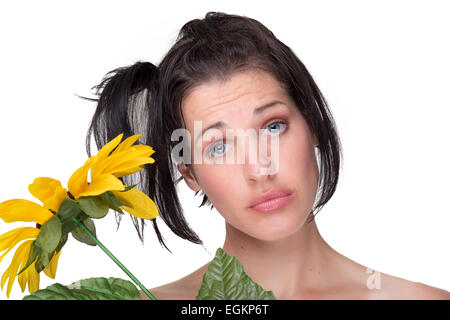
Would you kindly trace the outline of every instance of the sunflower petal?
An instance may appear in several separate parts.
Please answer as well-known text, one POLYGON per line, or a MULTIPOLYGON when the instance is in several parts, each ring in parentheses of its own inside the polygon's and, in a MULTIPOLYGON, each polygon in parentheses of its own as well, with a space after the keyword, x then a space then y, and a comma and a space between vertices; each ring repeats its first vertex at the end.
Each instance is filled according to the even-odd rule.
POLYGON ((7 222, 7 223, 20 221, 27 222, 36 222, 42 225, 50 219, 53 215, 50 211, 35 203, 31 201, 23 199, 12 199, 0 203, 0 218, 7 222))
POLYGON ((63 200, 68 197, 67 193, 65 188, 61 187, 56 187, 55 192, 52 196, 47 199, 43 204, 43 207, 47 209, 52 210, 55 212, 57 212, 63 200))
POLYGON ((133 144, 135 142, 141 137, 144 135, 140 134, 136 134, 131 136, 130 136, 124 140, 120 144, 111 154, 111 155, 116 154, 123 151, 128 148, 130 148, 133 144))
POLYGON ((148 149, 142 149, 142 148, 138 150, 134 148, 129 149, 119 153, 112 155, 101 162, 98 162, 95 166, 92 171, 92 178, 98 175, 103 174, 111 173, 114 168, 121 165, 122 163, 130 161, 137 158, 146 156, 146 155, 150 154, 149 148, 152 147, 144 146, 148 149))
POLYGON ((131 170, 136 167, 142 166, 149 163, 154 163, 154 159, 153 159, 149 157, 140 157, 128 161, 121 164, 115 167, 108 171, 109 174, 114 174, 118 172, 123 171, 131 170))
POLYGON ((0 252, 3 251, 10 246, 9 244, 14 238, 19 237, 22 239, 18 241, 20 241, 27 238, 28 237, 22 237, 25 233, 30 232, 27 230, 35 230, 39 232, 39 229, 38 229, 31 227, 22 227, 14 229, 13 229, 5 233, 0 235, 0 252))
POLYGON ((31 294, 39 289, 40 278, 40 274, 36 271, 35 264, 37 262, 34 262, 25 272, 29 273, 28 274, 28 289, 31 294))
MULTIPOLYGON (((30 267, 32 267, 31 264, 29 268, 28 268, 23 272, 18 275, 18 282, 20 286, 22 292, 24 292, 25 291, 26 285, 28 281, 28 274, 27 272, 30 267)), ((21 269, 22 267, 18 268, 21 269)))
POLYGON ((39 289, 40 275, 36 270, 35 266, 36 262, 36 261, 25 270, 25 271, 18 275, 18 279, 22 292, 24 292, 27 284, 28 282, 28 289, 31 294, 39 289))
POLYGON ((17 249, 13 257, 10 265, 4 274, 1 280, 1 285, 2 289, 7 279, 8 279, 7 292, 7 297, 9 298, 13 283, 16 277, 19 268, 22 263, 25 264, 28 257, 27 258, 26 252, 29 252, 31 244, 34 240, 29 240, 22 243, 17 249))
POLYGON ((136 166, 138 167, 134 167, 128 170, 121 171, 110 173, 113 174, 115 177, 119 178, 128 175, 130 175, 139 171, 143 169, 143 166, 136 166))
POLYGON ((113 191, 112 192, 117 199, 122 202, 131 204, 134 207, 132 208, 125 206, 119 207, 132 215, 139 218, 147 219, 151 219, 156 218, 159 214, 158 209, 156 205, 151 198, 149 198, 145 193, 135 188, 133 188, 125 192, 113 191))
POLYGON ((20 227, 22 228, 17 228, 10 231, 0 236, 0 252, 5 251, 0 257, 0 263, 9 251, 10 252, 20 241, 31 238, 35 239, 38 237, 40 230, 36 228, 32 227, 20 227))
MULTIPOLYGON (((18 275, 18 281, 22 291, 23 293, 24 291, 29 278, 29 274, 28 272, 30 268, 35 268, 34 265, 35 262, 33 262, 33 264, 29 266, 26 270, 18 275)), ((31 250, 31 244, 29 247, 25 248, 24 253, 25 259, 21 261, 21 265, 19 266, 19 270, 21 270, 26 264, 28 260, 29 255, 31 250)), ((33 242, 32 239, 31 242, 33 242)), ((35 272, 37 271, 35 270, 34 270, 35 272)))
POLYGON ((57 180, 47 177, 39 177, 34 179, 33 183, 28 186, 28 189, 32 195, 43 202, 49 197, 53 194, 53 190, 54 190, 56 186, 61 186, 61 183, 57 180))
POLYGON ((63 250, 59 250, 52 258, 48 267, 49 268, 44 268, 43 271, 47 276, 53 279, 55 279, 56 273, 59 257, 62 251, 63 250))
POLYGON ((107 191, 118 190, 123 190, 126 188, 121 181, 117 178, 110 174, 106 174, 95 177, 84 192, 79 195, 79 197, 86 196, 92 196, 99 195, 107 191))
POLYGON ((145 150, 150 153, 149 154, 148 156, 149 156, 156 152, 155 151, 151 146, 145 145, 134 145, 133 148, 137 150, 145 150))
POLYGON ((123 136, 123 133, 121 133, 102 147, 98 152, 96 156, 99 162, 103 161, 110 153, 120 142, 123 136))
POLYGON ((132 149, 140 155, 138 156, 144 156, 148 157, 152 155, 155 151, 151 146, 145 145, 134 145, 130 148, 132 149))
POLYGON ((95 156, 93 156, 86 161, 83 166, 77 169, 71 176, 68 181, 68 189, 73 196, 78 200, 79 195, 84 192, 88 186, 87 178, 88 172, 91 167, 97 160, 95 156))

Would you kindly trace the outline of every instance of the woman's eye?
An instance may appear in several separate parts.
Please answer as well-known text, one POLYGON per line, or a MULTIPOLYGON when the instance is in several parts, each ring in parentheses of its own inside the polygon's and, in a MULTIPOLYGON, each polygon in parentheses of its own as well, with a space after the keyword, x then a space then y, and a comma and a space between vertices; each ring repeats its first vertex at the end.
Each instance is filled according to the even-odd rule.
POLYGON ((209 155, 214 157, 218 155, 218 156, 222 155, 225 149, 226 144, 221 143, 217 143, 217 144, 212 145, 209 152, 208 153, 209 155), (219 153, 216 153, 217 152, 219 153))
MULTIPOLYGON (((212 145, 208 150, 208 154, 210 157, 214 157, 223 155, 228 145, 221 142, 224 140, 220 140, 219 142, 212 145)), ((270 129, 270 133, 268 134, 278 133, 277 128, 281 125, 285 126, 288 124, 284 121, 276 121, 271 123, 265 127, 270 129), (275 130, 275 132, 273 131, 271 130, 275 130)))
MULTIPOLYGON (((276 121, 271 123, 265 128, 270 128, 276 131, 273 133, 277 133, 277 127, 279 127, 279 125, 283 125, 286 126, 287 124, 286 122, 282 121, 276 121)), ((271 132, 273 132, 272 130, 271 132)))

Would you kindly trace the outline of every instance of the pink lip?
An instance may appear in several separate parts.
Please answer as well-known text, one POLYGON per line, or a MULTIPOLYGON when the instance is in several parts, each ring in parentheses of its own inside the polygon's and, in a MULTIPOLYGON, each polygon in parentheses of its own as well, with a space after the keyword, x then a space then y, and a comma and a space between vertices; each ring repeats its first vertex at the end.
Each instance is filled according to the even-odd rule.
POLYGON ((278 209, 284 206, 292 200, 294 193, 287 189, 272 189, 267 192, 261 194, 254 199, 253 200, 250 208, 260 212, 266 212, 278 209))

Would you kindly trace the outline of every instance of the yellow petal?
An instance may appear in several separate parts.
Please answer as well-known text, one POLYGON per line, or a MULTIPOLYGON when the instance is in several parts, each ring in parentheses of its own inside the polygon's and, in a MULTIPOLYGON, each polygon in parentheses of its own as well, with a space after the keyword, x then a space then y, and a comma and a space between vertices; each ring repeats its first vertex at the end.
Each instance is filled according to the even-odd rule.
POLYGON ((149 154, 149 147, 145 145, 146 149, 139 148, 139 150, 132 148, 126 150, 122 152, 117 153, 108 157, 101 162, 97 162, 95 166, 92 171, 92 177, 95 177, 97 175, 111 173, 114 168, 121 165, 122 163, 127 162, 136 158, 142 157, 149 154))
POLYGON ((99 151, 96 156, 99 162, 103 161, 110 153, 120 142, 123 136, 123 133, 121 133, 112 140, 103 146, 99 151))
POLYGON ((13 283, 17 275, 19 268, 22 263, 25 263, 28 258, 27 252, 29 252, 31 244, 34 240, 29 240, 22 243, 17 249, 13 257, 10 265, 2 277, 1 281, 1 285, 2 289, 7 279, 8 279, 7 294, 8 299, 12 288, 13 283))
MULTIPOLYGON (((18 275, 18 281, 22 291, 23 293, 26 287, 26 284, 28 281, 30 273, 29 273, 31 268, 33 268, 35 273, 36 272, 35 267, 35 262, 33 262, 25 271, 18 275)), ((28 260, 29 253, 30 253, 31 246, 32 245, 28 246, 24 249, 24 255, 25 259, 21 261, 21 266, 20 264, 19 270, 21 270, 26 264, 28 260)))
POLYGON ((32 195, 42 201, 44 208, 53 210, 53 211, 57 212, 59 206, 64 198, 67 197, 66 189, 62 187, 60 181, 51 178, 45 177, 40 177, 35 179, 33 183, 29 185, 28 189, 32 195))
POLYGON ((55 188, 55 190, 54 194, 50 197, 43 203, 43 207, 50 210, 50 209, 56 212, 58 211, 59 207, 64 199, 64 198, 68 198, 68 196, 65 188, 59 186, 55 188))
POLYGON ((88 183, 87 178, 88 172, 91 167, 97 160, 95 156, 93 156, 86 161, 83 166, 77 169, 71 176, 68 181, 68 189, 73 196, 78 199, 81 193, 85 192, 86 188, 88 187, 88 183))
POLYGON ((137 153, 138 151, 140 156, 144 156, 148 157, 152 155, 155 151, 151 146, 145 145, 134 145, 133 144, 132 149, 134 149, 137 153))
POLYGON ((38 237, 40 230, 36 228, 30 227, 20 227, 22 228, 17 228, 10 231, 0 236, 0 252, 5 251, 0 257, 0 263, 9 251, 10 251, 21 241, 27 239, 31 239, 29 238, 35 239, 38 237))
POLYGON ((39 229, 38 229, 31 227, 22 227, 14 229, 13 229, 5 233, 0 235, 0 252, 4 250, 10 246, 8 243, 10 243, 12 238, 13 239, 17 237, 19 237, 22 239, 18 241, 20 241, 27 238, 27 236, 23 237, 25 233, 31 232, 35 232, 35 231, 39 232, 39 229))
MULTIPOLYGON (((18 281, 20 285, 22 292, 24 292, 27 284, 28 282, 28 289, 30 293, 37 291, 39 288, 40 276, 38 272, 36 271, 35 267, 36 261, 34 261, 25 271, 18 275, 18 281)), ((21 265, 20 269, 24 267, 22 266, 21 265)))
POLYGON ((145 150, 150 153, 146 156, 151 156, 151 155, 156 152, 155 151, 151 146, 145 145, 134 145, 133 148, 137 150, 145 150))
POLYGON ((109 190, 123 190, 126 188, 121 181, 117 178, 109 174, 104 174, 106 175, 101 175, 93 179, 86 189, 86 191, 80 194, 79 197, 86 196, 93 196, 101 194, 109 190))
MULTIPOLYGON (((30 265, 26 270, 17 276, 18 278, 18 282, 20 286, 22 292, 24 292, 26 285, 28 281, 28 269, 33 266, 30 265)), ((19 270, 21 269, 20 267, 19 270)), ((33 264, 34 266, 34 263, 33 264)))
POLYGON ((12 199, 0 203, 0 218, 7 222, 7 223, 20 221, 27 222, 36 222, 42 225, 54 216, 50 211, 35 203, 31 201, 22 199, 12 199))
POLYGON ((35 266, 35 262, 24 272, 28 272, 28 288, 30 293, 32 293, 38 290, 39 288, 40 278, 40 274, 36 271, 35 266))
POLYGON ((48 268, 44 268, 43 271, 47 276, 53 279, 55 279, 57 267, 58 262, 60 254, 61 254, 62 250, 59 250, 52 258, 50 261, 48 268))
POLYGON ((135 134, 137 135, 133 135, 127 138, 115 149, 111 155, 116 154, 123 151, 128 148, 141 137, 144 135, 140 134, 135 134))
POLYGON ((139 218, 147 219, 151 219, 156 218, 159 214, 158 209, 156 205, 151 198, 149 198, 145 193, 135 188, 133 188, 125 192, 114 191, 112 192, 117 199, 122 202, 131 204, 134 208, 130 208, 126 206, 119 207, 132 215, 139 218))
POLYGON ((60 181, 47 177, 41 177, 34 179, 33 183, 28 186, 28 190, 29 190, 31 194, 43 202, 44 202, 50 197, 54 194, 56 188, 58 187, 62 187, 60 181))
POLYGON ((142 166, 149 163, 154 163, 154 159, 153 159, 149 157, 140 157, 128 161, 121 164, 109 170, 108 171, 109 174, 114 174, 116 177, 115 173, 122 171, 132 170, 133 168, 137 167, 142 166))
POLYGON ((136 166, 138 167, 134 167, 128 170, 121 171, 110 173, 113 174, 115 177, 119 178, 128 175, 130 175, 139 171, 143 169, 143 166, 136 166))

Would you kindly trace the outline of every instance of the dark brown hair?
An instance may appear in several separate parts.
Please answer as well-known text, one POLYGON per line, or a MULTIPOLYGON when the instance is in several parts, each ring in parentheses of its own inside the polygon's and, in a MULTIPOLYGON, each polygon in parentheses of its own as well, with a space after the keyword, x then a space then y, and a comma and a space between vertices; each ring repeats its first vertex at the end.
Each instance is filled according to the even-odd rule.
MULTIPOLYGON (((161 218, 174 233, 182 238, 198 244, 202 242, 186 221, 177 195, 176 186, 181 179, 171 156, 172 147, 177 143, 171 140, 172 131, 186 126, 181 112, 181 102, 186 93, 198 85, 214 79, 226 80, 236 72, 248 69, 259 69, 271 73, 286 90, 318 139, 319 164, 319 189, 320 197, 308 218, 307 223, 311 221, 333 195, 337 186, 342 149, 335 124, 325 99, 308 71, 293 50, 278 40, 272 32, 259 22, 248 17, 217 12, 208 12, 203 19, 195 19, 186 23, 181 29, 175 43, 157 66, 149 62, 138 61, 131 65, 115 69, 107 73, 100 83, 93 87, 98 99, 83 98, 97 102, 97 106, 87 133, 86 142, 87 153, 90 157, 90 136, 94 135, 97 147, 100 148, 120 133, 124 133, 123 139, 134 134, 144 134, 139 142, 153 147, 155 163, 146 166, 138 173, 120 179, 127 185, 138 183, 137 187, 154 200, 159 210, 161 218)), ((143 237, 144 220, 132 217, 135 226, 142 241, 143 237)), ((152 219, 153 225, 160 243, 168 249, 159 230, 155 219, 152 219)), ((204 191, 200 207, 206 204, 213 206, 204 191)), ((121 215, 116 212, 118 225, 121 215)))

